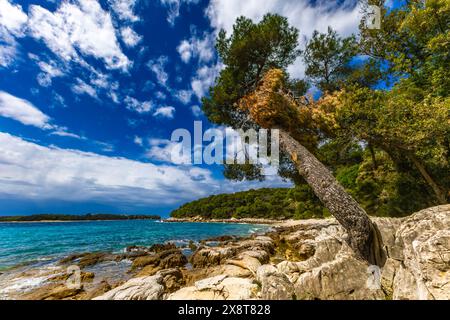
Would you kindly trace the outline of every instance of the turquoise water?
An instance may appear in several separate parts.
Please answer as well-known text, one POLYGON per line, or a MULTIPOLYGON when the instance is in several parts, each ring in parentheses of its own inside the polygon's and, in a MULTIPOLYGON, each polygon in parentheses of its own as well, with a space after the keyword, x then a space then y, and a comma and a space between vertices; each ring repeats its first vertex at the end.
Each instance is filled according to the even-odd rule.
POLYGON ((165 223, 149 220, 129 220, 125 221, 54 222, 48 223, 0 223, 0 271, 19 264, 56 259, 75 252, 107 251, 118 252, 131 245, 149 245, 171 241, 178 243, 186 243, 190 240, 197 241, 207 238, 223 235, 246 235, 267 230, 268 226, 241 224, 215 223, 165 223))

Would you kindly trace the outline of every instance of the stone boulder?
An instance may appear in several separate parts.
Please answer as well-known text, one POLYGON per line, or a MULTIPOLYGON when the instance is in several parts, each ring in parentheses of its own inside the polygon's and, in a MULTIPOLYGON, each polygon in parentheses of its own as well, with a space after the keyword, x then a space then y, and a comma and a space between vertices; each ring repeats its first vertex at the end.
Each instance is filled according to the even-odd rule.
POLYGON ((237 248, 233 247, 201 247, 195 252, 193 254, 190 259, 191 264, 195 268, 201 268, 213 266, 222 264, 225 260, 231 257, 237 253, 237 248))
POLYGON ((362 299, 366 300, 379 299, 385 299, 385 295, 380 286, 373 285, 374 281, 372 271, 369 265, 364 261, 357 259, 353 253, 348 249, 338 254, 334 259, 308 271, 300 274, 294 285, 295 293, 297 299, 343 300, 362 299))
POLYGON ((256 298, 258 287, 251 279, 247 279, 235 277, 228 277, 224 275, 220 275, 214 277, 201 280, 196 282, 194 286, 183 288, 169 295, 167 300, 247 300, 256 298))
POLYGON ((435 299, 450 300, 450 205, 444 205, 423 210, 411 216, 404 220, 398 229, 395 236, 395 245, 398 249, 392 259, 400 261, 393 277, 393 299, 435 299))
POLYGON ((262 266, 258 268, 256 275, 256 280, 260 283, 261 287, 260 297, 264 300, 290 300, 294 298, 294 289, 293 285, 285 273, 279 272, 277 268, 271 265, 262 265, 262 266))
POLYGON ((153 275, 157 272, 164 269, 170 268, 181 267, 185 266, 188 262, 187 258, 184 255, 181 250, 177 248, 178 249, 172 249, 166 250, 156 254, 139 257, 134 260, 132 266, 132 270, 142 269, 138 275, 143 276, 153 275))
POLYGON ((122 285, 114 289, 109 291, 104 294, 97 297, 93 298, 93 300, 156 300, 161 299, 165 289, 163 283, 163 276, 159 274, 153 276, 133 278, 128 281, 122 285))

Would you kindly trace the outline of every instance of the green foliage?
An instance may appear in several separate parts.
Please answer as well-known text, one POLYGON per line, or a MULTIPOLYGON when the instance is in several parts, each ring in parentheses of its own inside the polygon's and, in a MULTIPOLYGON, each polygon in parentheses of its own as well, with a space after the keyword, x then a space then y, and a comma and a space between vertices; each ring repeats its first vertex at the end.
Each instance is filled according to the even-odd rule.
MULTIPOLYGON (((247 100, 259 116, 263 113, 265 123, 283 128, 304 145, 332 170, 338 180, 369 214, 385 216, 402 216, 426 207, 449 202, 450 195, 450 2, 446 0, 411 0, 392 10, 382 9, 381 29, 367 29, 364 25, 370 15, 364 12, 358 35, 341 38, 331 28, 325 33, 314 32, 303 53, 307 79, 290 79, 285 71, 298 55, 297 45, 298 31, 289 26, 285 18, 269 14, 258 25, 243 16, 237 20, 231 37, 221 31, 217 43, 217 49, 225 66, 210 94, 203 102, 204 110, 212 122, 243 128, 265 126, 238 107, 240 101, 247 100), (261 79, 275 68, 286 74, 281 88, 275 87, 272 91, 284 93, 270 95, 269 90, 261 90, 261 79), (307 97, 302 97, 310 86, 317 86, 324 93, 318 102, 307 97), (256 105, 264 94, 271 99, 269 104, 256 105), (308 137, 309 145, 301 138, 308 137)), ((222 211, 217 215, 261 215, 265 211, 271 215, 278 209, 279 216, 308 217, 322 210, 315 206, 315 197, 304 190, 300 201, 294 205, 281 201, 268 204, 262 198, 254 199, 255 204, 235 205, 229 203, 232 212, 222 211)), ((294 192, 300 192, 305 183, 287 156, 283 153, 279 171, 281 176, 294 182, 297 186, 294 192)), ((226 168, 225 177, 232 179, 262 179, 257 167, 248 165, 226 168)), ((383 5, 384 0, 370 0, 371 4, 383 5)), ((212 208, 206 214, 211 215, 212 208)))
MULTIPOLYGON (((226 33, 223 29, 219 34, 216 45, 219 57, 226 66, 221 72, 214 87, 210 90, 210 97, 203 98, 203 109, 208 118, 215 123, 225 124, 234 127, 238 124, 242 125, 244 115, 233 107, 238 100, 255 88, 264 73, 273 68, 286 69, 296 58, 299 54, 298 45, 298 30, 290 26, 286 18, 273 14, 266 14, 259 23, 255 24, 250 19, 243 17, 237 19, 231 36, 227 37, 226 33)), ((297 81, 294 86, 295 90, 305 91, 297 81)))
POLYGON ((242 181, 246 179, 251 180, 258 180, 262 181, 264 177, 261 172, 261 168, 259 165, 247 164, 225 164, 223 174, 225 178, 232 180, 238 181, 242 181))
POLYGON ((335 31, 328 27, 327 34, 322 34, 315 30, 311 39, 307 44, 303 57, 306 64, 306 68, 305 73, 320 90, 332 92, 340 88, 340 83, 353 71, 349 65, 351 60, 356 55, 356 41, 355 37, 344 38, 340 38, 335 31))
POLYGON ((314 195, 309 186, 304 184, 291 189, 284 188, 270 189, 263 189, 253 190, 231 194, 222 194, 212 196, 185 204, 171 213, 171 217, 181 218, 199 216, 209 219, 244 218, 300 219, 315 218, 320 218, 328 214, 319 201, 314 195))

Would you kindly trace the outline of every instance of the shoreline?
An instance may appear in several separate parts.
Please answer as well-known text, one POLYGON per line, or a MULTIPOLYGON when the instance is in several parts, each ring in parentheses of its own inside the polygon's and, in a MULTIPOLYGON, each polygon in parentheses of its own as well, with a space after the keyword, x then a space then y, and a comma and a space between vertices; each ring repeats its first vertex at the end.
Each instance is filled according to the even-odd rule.
POLYGON ((336 219, 332 217, 319 218, 313 219, 301 219, 297 220, 291 219, 277 220, 279 219, 253 218, 246 218, 238 219, 234 218, 220 219, 205 219, 201 217, 197 216, 196 217, 182 218, 175 218, 171 217, 166 219, 162 219, 163 222, 172 223, 215 223, 246 224, 265 225, 269 225, 273 227, 294 227, 299 225, 312 224, 317 223, 321 221, 332 221, 336 219))
POLYGON ((146 220, 153 221, 160 221, 163 219, 110 219, 96 220, 92 219, 94 220, 46 220, 26 221, 0 221, 0 224, 5 223, 60 223, 60 222, 64 223, 85 222, 94 222, 99 221, 97 222, 117 221, 148 221, 146 220))
POLYGON ((198 217, 181 218, 177 218, 171 217, 166 219, 162 219, 163 222, 172 223, 224 223, 247 224, 255 224, 272 225, 280 223, 288 220, 263 219, 265 218, 249 218, 237 219, 233 218, 221 219, 205 219, 201 217, 197 216, 198 217))
POLYGON ((55 263, 53 268, 36 268, 13 275, 0 273, 0 295, 7 299, 51 300, 192 300, 212 299, 253 300, 351 299, 417 299, 417 283, 421 283, 431 290, 434 297, 448 297, 447 279, 440 274, 439 252, 429 251, 430 257, 425 264, 416 259, 412 251, 412 243, 418 243, 427 247, 432 244, 437 234, 444 242, 446 229, 450 224, 450 206, 440 206, 422 210, 407 218, 373 218, 381 234, 387 261, 380 271, 385 278, 381 288, 375 290, 367 286, 367 272, 370 265, 356 256, 346 243, 347 234, 334 218, 297 220, 241 219, 196 220, 192 219, 170 219, 169 222, 234 223, 265 222, 270 229, 244 236, 225 236, 177 246, 169 241, 151 246, 130 246, 120 254, 96 252, 76 254, 55 263), (419 265, 433 274, 425 284, 421 278, 406 283, 402 277, 402 272, 410 272, 412 265, 419 265), (81 269, 82 287, 68 290, 66 283, 69 275, 67 268, 75 265, 81 269), (404 257, 405 265, 398 264, 397 257, 404 257), (432 281, 440 281, 443 285, 437 289, 432 281), (343 276, 343 269, 348 276, 343 276))
MULTIPOLYGON (((46 265, 40 266, 37 264, 42 261, 53 261, 52 263, 48 263, 49 266, 57 265, 59 260, 62 260, 72 255, 80 254, 86 254, 105 253, 119 256, 125 252, 128 248, 127 246, 116 250, 107 251, 88 251, 84 252, 79 250, 75 250, 61 255, 51 256, 42 256, 32 260, 22 261, 13 265, 3 266, 0 270, 0 275, 8 273, 22 272, 29 269, 36 269, 47 266, 46 265)), ((193 243, 197 246, 206 242, 220 242, 219 238, 229 238, 238 239, 242 237, 246 238, 256 234, 261 235, 265 234, 271 230, 266 228, 264 231, 261 231, 244 235, 225 234, 196 240, 188 239, 184 240, 187 244, 178 246, 181 249, 189 249, 189 243, 193 243)), ((67 223, 86 222, 84 223, 99 221, 126 221, 124 220, 43 220, 39 221, 0 221, 0 224, 7 224, 56 223, 62 222, 67 223)), ((270 221, 267 219, 266 223, 249 221, 234 221, 230 219, 226 221, 202 221, 198 223, 223 223, 238 224, 265 225, 263 226, 273 225, 274 221, 270 221)), ((176 220, 164 221, 167 219, 129 219, 132 220, 167 222, 176 223, 193 222, 191 221, 174 221, 176 220)), ((161 244, 167 244, 171 243, 175 244, 179 242, 179 239, 172 239, 164 242, 161 244)), ((137 245, 135 247, 147 247, 137 245)), ((129 247, 133 247, 135 245, 130 245, 129 247)), ((158 245, 161 243, 154 243, 158 245)))

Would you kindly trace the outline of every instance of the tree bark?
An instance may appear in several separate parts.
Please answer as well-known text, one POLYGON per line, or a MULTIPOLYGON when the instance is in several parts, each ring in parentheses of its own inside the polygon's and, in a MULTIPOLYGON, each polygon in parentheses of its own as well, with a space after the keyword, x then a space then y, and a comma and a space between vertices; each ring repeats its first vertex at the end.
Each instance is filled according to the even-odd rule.
POLYGON ((381 236, 376 226, 372 222, 364 210, 345 190, 334 177, 327 167, 323 164, 311 153, 288 133, 280 128, 280 142, 281 146, 290 156, 299 172, 311 187, 316 195, 330 212, 346 230, 348 234, 348 243, 355 253, 370 263, 381 266, 384 262, 384 256, 381 247, 381 236))
POLYGON ((397 168, 397 170, 407 172, 400 166, 407 160, 411 161, 413 168, 418 169, 417 170, 433 192, 439 204, 447 204, 448 202, 446 194, 445 189, 441 187, 431 175, 428 171, 423 161, 418 158, 414 153, 414 152, 398 145, 393 147, 388 145, 380 145, 381 149, 386 152, 395 164, 397 168), (395 152, 394 153, 393 148, 395 148, 395 152))
POLYGON ((441 204, 447 204, 447 198, 445 193, 440 187, 434 180, 428 172, 425 166, 412 152, 408 152, 407 156, 418 170, 424 179, 432 189, 440 205, 441 204))

